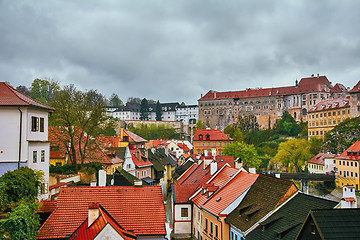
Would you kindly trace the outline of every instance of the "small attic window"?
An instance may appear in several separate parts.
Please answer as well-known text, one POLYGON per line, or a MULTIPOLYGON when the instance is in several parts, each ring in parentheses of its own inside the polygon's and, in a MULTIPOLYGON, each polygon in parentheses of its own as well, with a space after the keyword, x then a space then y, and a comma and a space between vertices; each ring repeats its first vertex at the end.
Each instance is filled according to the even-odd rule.
POLYGON ((222 199, 221 198, 220 196, 217 200, 216 198, 216 202, 218 202, 222 199))
POLYGON ((201 134, 199 134, 199 139, 203 139, 203 135, 201 134))
POLYGON ((206 139, 209 140, 210 139, 210 135, 208 134, 206 134, 206 139))

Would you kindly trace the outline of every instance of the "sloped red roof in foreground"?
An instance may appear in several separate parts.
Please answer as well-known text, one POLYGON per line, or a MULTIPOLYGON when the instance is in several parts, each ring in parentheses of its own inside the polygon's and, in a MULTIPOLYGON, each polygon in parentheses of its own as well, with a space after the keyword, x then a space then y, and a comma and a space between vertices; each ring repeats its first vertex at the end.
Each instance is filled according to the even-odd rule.
POLYGON ((98 202, 113 217, 115 221, 127 231, 133 231, 137 236, 160 235, 166 235, 165 223, 166 217, 162 194, 161 186, 144 186, 140 187, 128 186, 110 186, 108 187, 73 187, 61 188, 57 202, 57 206, 54 211, 41 227, 38 234, 37 239, 58 238, 62 238, 73 233, 85 220, 88 216, 88 205, 92 202, 98 202))
POLYGON ((99 216, 89 227, 88 224, 88 218, 84 221, 80 227, 71 235, 69 239, 76 240, 95 239, 96 236, 105 228, 107 224, 110 224, 113 228, 123 239, 128 240, 136 239, 136 235, 123 229, 100 205, 99 208, 99 216))

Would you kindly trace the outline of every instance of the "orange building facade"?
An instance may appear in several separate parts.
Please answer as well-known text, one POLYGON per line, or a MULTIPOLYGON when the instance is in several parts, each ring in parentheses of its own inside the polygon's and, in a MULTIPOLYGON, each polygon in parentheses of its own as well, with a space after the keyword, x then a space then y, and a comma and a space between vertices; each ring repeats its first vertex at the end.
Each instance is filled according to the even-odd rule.
POLYGON ((195 133, 193 140, 193 145, 194 143, 193 149, 194 149, 193 153, 195 154, 202 155, 212 155, 219 156, 223 155, 224 150, 227 145, 233 142, 229 135, 224 133, 219 130, 211 129, 198 129, 195 133))

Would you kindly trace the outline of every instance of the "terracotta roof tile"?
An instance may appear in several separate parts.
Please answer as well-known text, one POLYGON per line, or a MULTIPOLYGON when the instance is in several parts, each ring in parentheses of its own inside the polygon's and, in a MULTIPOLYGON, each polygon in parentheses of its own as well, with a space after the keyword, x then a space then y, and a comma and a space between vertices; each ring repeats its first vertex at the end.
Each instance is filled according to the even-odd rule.
POLYGON ((325 158, 335 158, 336 156, 336 154, 326 153, 320 153, 318 154, 309 160, 308 163, 311 163, 320 165, 324 165, 325 163, 325 158))
POLYGON ((135 165, 135 166, 140 167, 151 166, 154 164, 148 160, 150 159, 148 159, 144 156, 140 154, 140 156, 139 154, 140 159, 137 158, 136 153, 139 150, 133 149, 135 150, 130 150, 132 159, 135 165))
POLYGON ((37 239, 56 238, 62 238, 73 233, 80 224, 87 218, 88 212, 88 206, 89 202, 99 202, 106 210, 122 227, 128 231, 133 231, 137 236, 152 235, 166 235, 165 224, 165 212, 162 194, 161 186, 144 186, 140 187, 126 186, 113 186, 111 187, 73 187, 61 188, 57 202, 57 206, 55 210, 45 222, 40 229, 37 239))
POLYGON ((57 201, 55 200, 44 200, 40 202, 40 207, 38 211, 41 213, 49 213, 54 211, 57 205, 57 201))
POLYGON ((110 215, 111 214, 107 213, 105 209, 100 205, 98 211, 99 209, 99 215, 97 219, 89 226, 88 225, 88 217, 79 227, 69 238, 70 239, 74 240, 95 239, 95 238, 104 228, 107 224, 110 224, 113 228, 123 239, 128 240, 136 239, 136 235, 123 229, 110 215))
POLYGON ((59 182, 59 183, 49 186, 49 190, 53 190, 52 189, 67 185, 67 183, 63 182, 59 182))
POLYGON ((353 144, 347 149, 337 157, 335 158, 338 159, 355 160, 360 160, 360 141, 357 141, 353 144))
POLYGON ((360 80, 350 91, 350 93, 353 93, 360 92, 360 80))
POLYGON ((203 204, 203 208, 217 216, 219 216, 220 212, 236 199, 240 195, 253 184, 258 177, 258 174, 254 174, 241 171, 225 185, 218 191, 213 195, 211 197, 208 201, 203 204))
POLYGON ((314 106, 309 109, 308 113, 314 112, 327 110, 336 109, 348 107, 350 106, 349 101, 350 103, 349 98, 341 98, 337 99, 334 99, 320 102, 314 106))
POLYGON ((45 109, 48 111, 54 111, 55 109, 51 107, 45 105, 31 98, 15 89, 4 82, 0 82, 0 106, 30 106, 45 109))
POLYGON ((226 141, 232 141, 232 140, 229 135, 230 134, 226 134, 219 130, 213 129, 197 129, 194 135, 193 140, 195 141, 204 140, 217 141, 221 140, 226 141))
POLYGON ((198 185, 197 184, 189 185, 184 184, 182 185, 174 185, 174 202, 177 203, 187 203, 190 197, 194 192, 196 189, 198 185))
POLYGON ((123 130, 130 138, 130 142, 138 142, 136 143, 148 142, 148 140, 146 140, 143 138, 130 131, 126 129, 123 129, 123 130))

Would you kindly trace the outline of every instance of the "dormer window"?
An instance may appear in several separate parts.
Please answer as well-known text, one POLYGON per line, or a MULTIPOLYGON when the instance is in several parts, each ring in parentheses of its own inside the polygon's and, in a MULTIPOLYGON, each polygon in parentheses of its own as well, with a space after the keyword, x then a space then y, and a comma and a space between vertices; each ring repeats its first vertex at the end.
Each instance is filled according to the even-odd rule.
POLYGON ((209 140, 210 139, 210 135, 208 133, 206 136, 206 140, 209 140))

